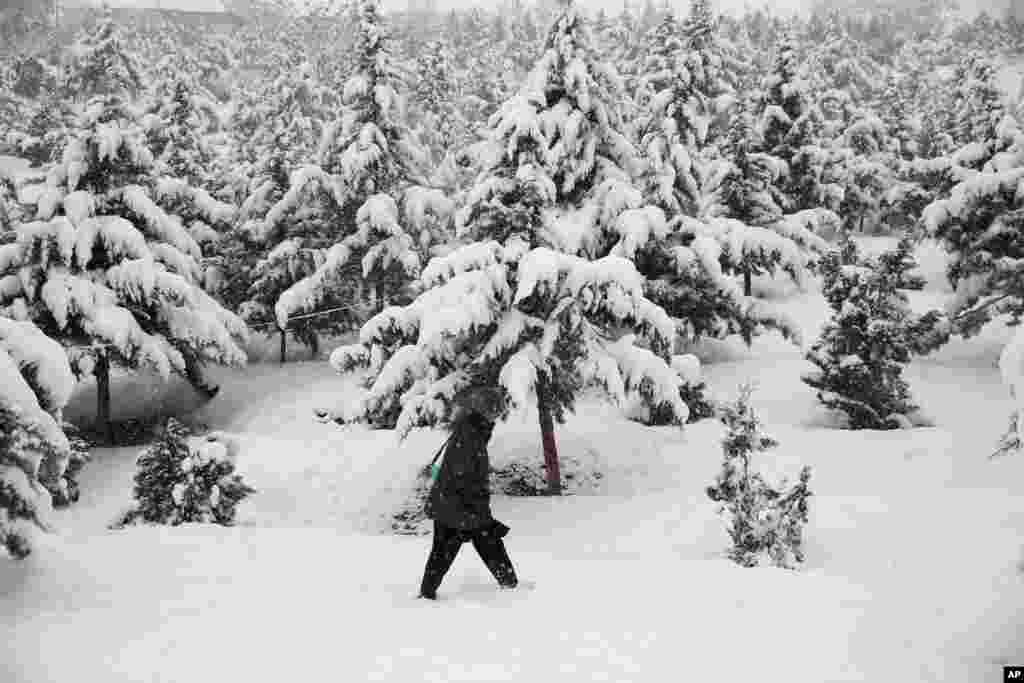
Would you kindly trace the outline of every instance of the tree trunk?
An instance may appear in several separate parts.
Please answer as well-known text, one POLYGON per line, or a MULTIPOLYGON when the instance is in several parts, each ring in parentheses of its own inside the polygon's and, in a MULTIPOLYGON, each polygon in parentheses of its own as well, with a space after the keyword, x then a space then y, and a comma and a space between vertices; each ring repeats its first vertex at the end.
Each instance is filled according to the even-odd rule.
POLYGON ((315 331, 311 333, 309 338, 310 344, 310 348, 312 356, 314 360, 318 360, 320 355, 320 348, 319 337, 315 331))
POLYGON ((554 430, 554 423, 550 403, 550 399, 546 377, 539 372, 537 382, 538 409, 546 473, 547 473, 547 495, 561 495, 561 475, 554 430))
POLYGON ((377 285, 375 284, 370 286, 369 291, 371 310, 372 315, 375 315, 380 312, 379 301, 379 294, 377 285))
POLYGON ((97 355, 94 371, 94 376, 97 382, 97 427, 104 436, 109 444, 113 445, 113 426, 111 422, 110 366, 109 357, 105 351, 101 351, 97 355))
POLYGON ((750 266, 746 266, 743 272, 744 282, 744 296, 752 296, 752 276, 750 266))
POLYGON ((286 330, 283 328, 279 328, 280 333, 279 342, 279 360, 280 364, 284 364, 286 360, 287 343, 286 330))

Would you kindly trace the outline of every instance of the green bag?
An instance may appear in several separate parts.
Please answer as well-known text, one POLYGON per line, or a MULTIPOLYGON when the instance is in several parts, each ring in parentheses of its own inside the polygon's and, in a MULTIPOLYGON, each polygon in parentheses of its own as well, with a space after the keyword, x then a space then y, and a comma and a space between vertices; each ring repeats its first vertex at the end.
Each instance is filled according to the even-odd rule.
MULTIPOLYGON (((439 476, 441 465, 436 462, 448 445, 452 437, 450 437, 443 443, 430 464, 423 467, 420 471, 421 478, 433 485, 439 476)), ((429 491, 425 491, 426 494, 421 503, 420 515, 424 517, 431 518, 431 511, 429 491)))
POLYGON ((439 475, 441 466, 437 461, 445 450, 452 438, 451 434, 442 445, 437 452, 429 465, 423 467, 420 472, 420 476, 432 482, 436 481, 439 475))

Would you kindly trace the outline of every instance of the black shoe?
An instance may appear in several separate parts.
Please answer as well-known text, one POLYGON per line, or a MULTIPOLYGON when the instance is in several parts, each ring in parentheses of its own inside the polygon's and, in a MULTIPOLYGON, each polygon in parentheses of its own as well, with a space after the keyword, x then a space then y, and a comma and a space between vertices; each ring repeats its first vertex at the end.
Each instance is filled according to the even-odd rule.
POLYGON ((420 592, 419 598, 424 599, 437 600, 436 593, 432 592, 420 592))

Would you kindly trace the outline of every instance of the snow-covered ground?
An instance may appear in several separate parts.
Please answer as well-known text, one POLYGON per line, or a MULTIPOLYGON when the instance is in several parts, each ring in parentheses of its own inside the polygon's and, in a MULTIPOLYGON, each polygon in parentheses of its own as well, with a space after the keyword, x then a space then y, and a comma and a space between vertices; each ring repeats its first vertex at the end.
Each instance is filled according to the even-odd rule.
MULTIPOLYGON (((506 541, 520 577, 537 582, 534 589, 501 593, 470 547, 464 548, 434 603, 413 600, 431 539, 377 533, 422 463, 430 459, 442 435, 416 432, 401 446, 390 433, 318 424, 311 411, 336 401, 353 387, 322 362, 259 365, 221 373, 222 392, 193 418, 242 439, 241 472, 259 492, 242 504, 236 528, 195 525, 108 531, 104 527, 129 500, 135 449, 103 450, 83 474, 83 500, 58 516, 59 532, 24 563, 0 563, 0 659, 4 683, 187 681, 636 681, 999 681, 1003 664, 1024 663, 1024 542, 1024 456, 988 460, 1012 406, 994 363, 1008 331, 994 326, 978 339, 951 344, 908 371, 914 395, 936 427, 894 432, 850 432, 837 429, 798 376, 808 368, 799 349, 772 337, 749 349, 728 341, 699 348, 714 397, 730 400, 741 382, 756 379, 755 407, 781 445, 769 456, 773 467, 813 466, 811 521, 806 531, 807 561, 803 571, 738 568, 725 559, 726 532, 705 492, 720 464, 721 426, 709 420, 680 431, 628 423, 610 406, 588 400, 559 432, 561 452, 597 458, 607 473, 598 492, 555 499, 494 498, 495 515, 513 528, 506 541)), ((498 428, 491 447, 494 460, 540 450, 535 416, 525 414, 498 428)), ((828 312, 819 292, 811 291, 780 303, 805 326, 805 343, 811 344, 828 312)), ((931 286, 913 297, 920 307, 941 304, 941 253, 925 260, 931 286)))

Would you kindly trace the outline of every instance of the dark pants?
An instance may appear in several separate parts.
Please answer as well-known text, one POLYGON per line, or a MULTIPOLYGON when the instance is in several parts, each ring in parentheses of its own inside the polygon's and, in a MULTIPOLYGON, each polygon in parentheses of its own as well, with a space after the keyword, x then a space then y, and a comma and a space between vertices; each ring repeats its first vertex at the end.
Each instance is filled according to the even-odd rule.
POLYGON ((502 539, 496 532, 498 527, 487 527, 473 532, 463 532, 434 521, 433 545, 425 569, 421 587, 421 595, 433 598, 445 575, 450 568, 464 542, 469 539, 480 557, 501 586, 510 588, 517 586, 518 580, 502 539))

